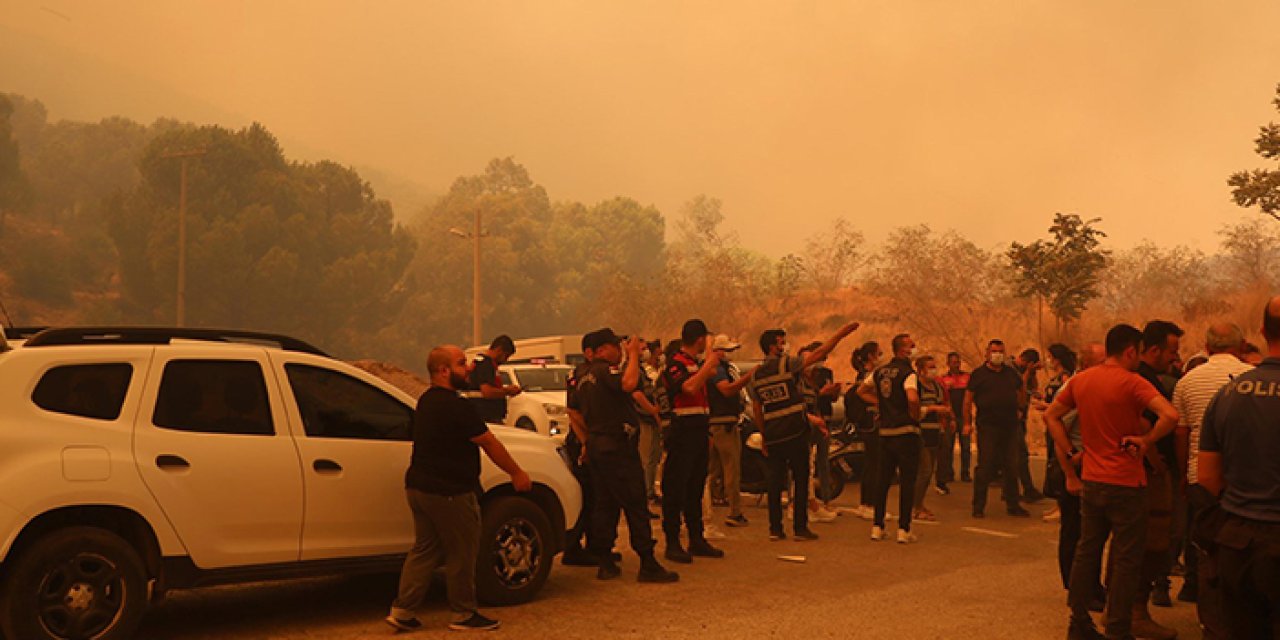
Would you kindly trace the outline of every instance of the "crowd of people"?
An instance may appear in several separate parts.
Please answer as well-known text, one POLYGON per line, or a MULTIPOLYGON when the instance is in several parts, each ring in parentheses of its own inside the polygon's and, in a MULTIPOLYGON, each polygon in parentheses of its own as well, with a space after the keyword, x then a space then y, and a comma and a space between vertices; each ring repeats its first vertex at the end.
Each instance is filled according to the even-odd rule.
MULTIPOLYGON (((895 540, 903 545, 920 541, 911 523, 938 518, 925 504, 930 491, 949 496, 954 482, 973 483, 972 518, 985 518, 990 484, 999 482, 1007 516, 1027 519, 1027 505, 1051 496, 1057 503, 1043 518, 1060 523, 1058 555, 1062 584, 1068 592, 1068 638, 1175 638, 1177 633, 1153 620, 1149 605, 1170 606, 1170 575, 1186 575, 1178 599, 1195 603, 1206 638, 1280 638, 1280 296, 1265 309, 1262 330, 1268 350, 1250 349, 1240 328, 1225 322, 1209 327, 1202 351, 1182 362, 1182 328, 1158 319, 1140 329, 1123 323, 1077 352, 1060 343, 1011 355, 1002 340, 989 340, 982 364, 967 372, 958 353, 944 355, 945 371, 905 333, 892 337, 887 358, 877 342, 865 342, 852 353, 855 382, 846 390, 824 364, 833 350, 860 327, 852 321, 827 339, 792 350, 783 329, 768 329, 758 339, 763 362, 744 372, 732 361, 743 345, 693 319, 683 325, 680 338, 664 345, 599 329, 581 340, 585 360, 571 375, 566 398, 572 429, 566 440, 585 503, 565 542, 564 565, 594 567, 599 580, 619 578, 621 556, 614 551, 620 516, 625 518, 640 582, 673 583, 680 577, 660 562, 652 522, 660 521, 663 560, 677 564, 726 557, 711 541, 720 535, 711 516, 713 503, 728 507, 723 526, 750 526, 741 506, 743 446, 757 446, 765 460, 769 540, 816 541, 811 523, 835 520, 829 459, 833 405, 842 401, 849 427, 864 447, 858 516, 871 521, 870 540, 888 539, 888 496, 896 478, 898 489, 895 540), (1042 486, 1033 484, 1027 441, 1029 418, 1038 411, 1044 417, 1048 462, 1042 486), (1103 612, 1104 632, 1094 625, 1095 612, 1103 612), (969 451, 976 437, 976 468, 969 451)), ((421 626, 411 611, 422 598, 424 572, 445 565, 451 607, 461 615, 454 628, 493 628, 497 623, 477 613, 465 566, 474 566, 475 541, 466 541, 479 519, 473 497, 481 447, 525 491, 529 480, 483 425, 518 388, 503 386, 495 371, 516 349, 504 335, 470 368, 457 347, 437 347, 428 358, 433 382, 415 417, 415 447, 406 483, 419 539, 405 563, 400 594, 387 621, 401 630, 421 626)))

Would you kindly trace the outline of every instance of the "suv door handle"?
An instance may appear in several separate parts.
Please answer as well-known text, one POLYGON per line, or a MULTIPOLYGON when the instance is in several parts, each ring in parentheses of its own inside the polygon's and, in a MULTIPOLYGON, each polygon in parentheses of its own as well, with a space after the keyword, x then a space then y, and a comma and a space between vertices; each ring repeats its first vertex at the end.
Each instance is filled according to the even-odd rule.
POLYGON ((182 457, 171 454, 163 454, 157 456, 155 462, 157 467, 164 470, 175 471, 186 470, 190 468, 190 463, 182 457))
POLYGON ((333 460, 325 459, 318 459, 313 462, 313 468, 316 472, 324 474, 335 474, 342 471, 342 466, 333 460))

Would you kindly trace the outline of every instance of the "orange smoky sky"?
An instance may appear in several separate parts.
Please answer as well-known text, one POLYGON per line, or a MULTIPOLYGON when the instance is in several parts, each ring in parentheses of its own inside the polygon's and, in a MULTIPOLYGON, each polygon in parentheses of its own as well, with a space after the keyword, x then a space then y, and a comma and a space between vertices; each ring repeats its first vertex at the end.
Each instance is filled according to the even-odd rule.
MULTIPOLYGON (((528 2, 128 1, 0 0, 0 89, 44 100, 54 118, 90 120, 117 114, 145 121, 161 116, 238 126, 259 120, 280 137, 291 156, 353 164, 373 179, 412 185, 421 193, 442 193, 455 176, 478 172, 491 157, 514 155, 556 199, 594 201, 621 194, 656 205, 671 219, 687 199, 702 192, 724 200, 727 226, 748 246, 774 256, 799 250, 804 239, 843 215, 874 241, 899 225, 918 223, 959 230, 987 247, 1041 236, 1056 210, 1103 218, 1114 247, 1146 240, 1213 250, 1217 228, 1246 214, 1231 202, 1225 180, 1232 171, 1265 165, 1252 151, 1258 126, 1279 118, 1270 102, 1280 78, 1280 4, 1271 0, 1233 3, 1080 1, 634 2, 537 0, 528 2)), ((423 201, 396 202, 401 217, 423 201)))

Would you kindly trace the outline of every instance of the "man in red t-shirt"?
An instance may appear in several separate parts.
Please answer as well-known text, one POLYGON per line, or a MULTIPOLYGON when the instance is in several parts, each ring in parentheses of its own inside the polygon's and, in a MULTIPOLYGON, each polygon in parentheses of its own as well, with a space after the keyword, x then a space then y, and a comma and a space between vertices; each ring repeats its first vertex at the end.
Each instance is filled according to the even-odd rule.
POLYGON ((1069 602, 1072 611, 1068 639, 1091 639, 1105 637, 1096 630, 1088 608, 1101 572, 1102 553, 1108 537, 1112 537, 1111 554, 1113 569, 1109 584, 1105 629, 1107 638, 1146 636, 1133 627, 1132 611, 1140 580, 1147 526, 1147 479, 1142 460, 1151 445, 1172 431, 1178 420, 1178 412, 1151 384, 1135 373, 1138 363, 1142 332, 1126 323, 1110 329, 1106 339, 1107 359, 1103 364, 1076 375, 1058 395, 1045 414, 1069 493, 1082 496, 1082 533, 1071 571, 1069 602), (1078 411, 1083 445, 1083 480, 1070 460, 1079 453, 1070 442, 1062 418, 1073 409, 1078 411), (1144 410, 1151 410, 1158 418, 1153 428, 1143 419, 1144 410))

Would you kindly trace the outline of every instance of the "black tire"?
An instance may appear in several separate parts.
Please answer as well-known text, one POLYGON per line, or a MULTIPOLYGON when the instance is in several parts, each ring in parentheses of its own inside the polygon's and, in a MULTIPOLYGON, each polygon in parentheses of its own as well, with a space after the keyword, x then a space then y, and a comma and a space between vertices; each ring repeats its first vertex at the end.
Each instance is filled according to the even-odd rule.
POLYGON ((477 560, 476 584, 478 599, 487 605, 498 606, 521 604, 531 601, 546 582, 554 560, 551 527, 548 517, 534 501, 520 497, 507 496, 494 499, 482 506, 481 542, 477 560))
POLYGON ((53 531, 21 549, 12 562, 0 598, 0 625, 6 638, 29 640, 122 640, 132 637, 147 607, 146 574, 143 562, 138 553, 128 542, 110 531, 95 527, 79 526, 53 531))
POLYGON ((515 426, 518 428, 533 432, 537 432, 537 427, 533 420, 527 416, 522 416, 516 421, 515 426))

